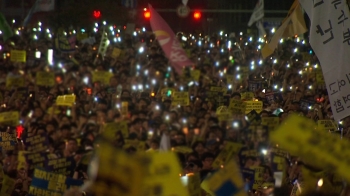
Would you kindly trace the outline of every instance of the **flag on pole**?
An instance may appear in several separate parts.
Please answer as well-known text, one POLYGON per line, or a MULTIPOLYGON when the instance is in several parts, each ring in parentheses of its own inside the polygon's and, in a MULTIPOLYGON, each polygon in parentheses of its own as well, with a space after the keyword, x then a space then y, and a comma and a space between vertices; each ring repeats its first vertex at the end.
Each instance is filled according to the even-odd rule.
POLYGON ((6 19, 2 13, 0 13, 0 29, 2 32, 3 40, 5 41, 11 37, 13 36, 13 32, 11 28, 7 22, 6 19))
POLYGON ((181 75, 184 67, 190 66, 194 64, 187 56, 187 55, 174 33, 169 26, 159 14, 153 9, 151 5, 149 5, 149 8, 151 13, 151 17, 150 21, 153 33, 154 33, 167 58, 168 58, 172 66, 173 66, 177 73, 181 75))
POLYGON ((263 19, 264 15, 264 0, 258 0, 258 3, 257 3, 255 8, 252 14, 248 23, 249 28, 252 24, 262 19, 263 19))
POLYGON ((25 19, 24 20, 23 25, 25 28, 28 24, 33 14, 37 12, 46 12, 54 10, 55 5, 55 1, 53 0, 36 0, 35 2, 29 11, 25 19))
POLYGON ((320 62, 326 85, 334 118, 334 119, 338 121, 350 115, 350 87, 350 68, 348 64, 350 61, 350 24, 349 15, 350 15, 346 0, 326 1, 319 1, 299 0, 301 5, 311 20, 310 33, 310 43, 320 62))
POLYGON ((287 17, 282 23, 282 24, 275 33, 269 43, 264 46, 261 51, 263 58, 265 58, 269 56, 273 53, 277 46, 281 38, 293 37, 293 36, 301 34, 307 32, 307 26, 306 28, 305 22, 300 4, 299 4, 298 0, 295 0, 295 1, 292 6, 287 17))

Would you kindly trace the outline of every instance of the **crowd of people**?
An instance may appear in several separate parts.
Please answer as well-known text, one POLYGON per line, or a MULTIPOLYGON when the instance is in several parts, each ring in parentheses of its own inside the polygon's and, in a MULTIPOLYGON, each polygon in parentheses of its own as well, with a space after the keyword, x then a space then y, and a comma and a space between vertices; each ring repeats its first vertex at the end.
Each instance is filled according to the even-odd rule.
MULTIPOLYGON (((19 111, 19 123, 9 123, 3 115, 1 119, 1 131, 11 134, 16 134, 17 140, 9 146, 5 146, 5 140, 2 136, 2 154, 3 179, 7 176, 15 181, 9 195, 28 195, 33 176, 34 162, 27 154, 39 153, 39 158, 50 154, 58 159, 65 158, 66 163, 71 159, 73 169, 67 169, 65 174, 72 178, 94 183, 92 177, 88 174, 89 156, 96 148, 96 142, 106 131, 113 132, 109 137, 115 149, 122 149, 129 154, 142 152, 151 153, 167 150, 173 151, 177 154, 183 177, 190 173, 199 173, 201 182, 211 173, 224 166, 227 160, 234 159, 241 169, 246 184, 245 189, 248 195, 298 195, 301 187, 308 187, 303 170, 311 172, 325 172, 324 168, 319 168, 278 148, 269 142, 269 133, 275 128, 261 122, 253 123, 249 117, 278 119, 277 124, 284 121, 291 113, 304 116, 316 122, 320 120, 333 120, 331 107, 318 61, 309 44, 307 39, 302 36, 281 40, 274 54, 266 59, 261 59, 260 50, 268 39, 244 32, 227 34, 218 32, 209 36, 195 32, 177 33, 178 38, 193 64, 183 69, 183 73, 177 73, 168 61, 154 35, 140 28, 127 35, 123 29, 118 31, 117 36, 109 33, 110 42, 105 55, 98 54, 103 30, 101 23, 99 28, 84 32, 80 29, 68 29, 54 32, 43 27, 41 32, 32 28, 14 29, 15 35, 8 40, 0 42, 2 55, 0 70, 1 113, 19 111), (68 37, 83 33, 89 38, 94 38, 96 42, 87 42, 77 39, 74 43, 74 48, 68 52, 56 48, 55 38, 60 33, 68 37), (239 111, 232 106, 232 100, 239 102, 256 101, 263 104, 252 111, 239 111), (258 185, 244 171, 255 167, 263 168, 258 185), (26 51, 26 62, 14 62, 11 57, 12 50, 26 51), (58 96, 76 95, 74 103, 66 106, 58 103, 58 96), (54 76, 54 83, 38 84, 38 75, 43 72, 49 82, 54 76), (226 151, 229 144, 240 146, 236 150, 226 151), (48 49, 53 49, 52 63, 48 61, 48 49), (34 135, 44 139, 32 146, 34 135), (225 155, 223 162, 215 162, 225 155), (14 78, 21 79, 9 84, 14 78), (276 173, 282 174, 278 180, 276 173)), ((329 171, 323 180, 332 182, 325 188, 310 185, 308 190, 316 193, 301 193, 305 195, 340 195, 345 189, 344 181, 329 171)), ((345 120, 329 133, 337 134, 345 140, 349 137, 348 120, 345 120)), ((87 190, 83 193, 74 189, 65 195, 94 195, 87 190)), ((202 189, 200 195, 206 195, 202 189)))

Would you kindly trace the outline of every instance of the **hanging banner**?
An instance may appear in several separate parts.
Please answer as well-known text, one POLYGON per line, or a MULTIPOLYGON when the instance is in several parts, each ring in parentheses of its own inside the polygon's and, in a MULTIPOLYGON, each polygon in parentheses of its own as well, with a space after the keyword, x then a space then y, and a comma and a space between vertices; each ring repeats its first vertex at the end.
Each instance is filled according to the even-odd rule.
POLYGON ((159 14, 155 11, 151 5, 149 5, 149 7, 151 14, 151 19, 150 21, 153 33, 157 36, 156 37, 166 56, 169 60, 171 65, 173 66, 177 73, 181 74, 182 72, 183 67, 185 67, 190 66, 194 64, 187 56, 186 53, 177 39, 176 35, 174 33, 169 26, 159 14))

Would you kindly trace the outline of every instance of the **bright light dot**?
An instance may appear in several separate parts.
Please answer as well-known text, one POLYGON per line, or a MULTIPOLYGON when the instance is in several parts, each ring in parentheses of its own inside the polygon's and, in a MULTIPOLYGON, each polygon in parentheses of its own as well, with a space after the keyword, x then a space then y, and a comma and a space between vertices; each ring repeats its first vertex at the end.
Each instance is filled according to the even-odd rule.
POLYGON ((67 32, 64 32, 65 37, 67 34, 67 32))
POLYGON ((275 65, 277 63, 277 59, 276 58, 273 62, 275 65))
POLYGON ((251 65, 250 69, 253 70, 254 70, 255 66, 253 65, 255 64, 251 65))
POLYGON ((296 47, 294 50, 294 53, 297 53, 298 51, 298 49, 296 47))
POLYGON ((275 33, 275 29, 274 27, 271 31, 271 33, 275 33))
POLYGON ((314 68, 318 68, 318 65, 316 64, 315 63, 314 68))
POLYGON ((245 45, 247 46, 248 44, 246 41, 245 45))
POLYGON ((285 90, 282 88, 280 88, 280 92, 283 92, 285 90))
POLYGON ((95 34, 98 30, 97 28, 94 28, 94 29, 95 34))
POLYGON ((302 44, 305 45, 305 40, 304 41, 303 39, 302 44))
POLYGON ((238 122, 234 122, 233 125, 233 127, 237 128, 239 126, 238 122))
POLYGON ((259 45, 258 47, 259 51, 261 49, 261 45, 259 45))
POLYGON ((95 23, 95 27, 98 27, 98 23, 95 23))
POLYGON ((139 84, 138 87, 139 90, 142 90, 143 89, 143 85, 139 84))
POLYGON ((144 47, 140 47, 139 49, 139 53, 143 53, 144 51, 144 47))
POLYGON ((50 29, 46 29, 46 32, 49 33, 50 33, 50 29))
POLYGON ((239 71, 240 69, 240 67, 238 65, 236 68, 236 71, 239 71))
POLYGON ((121 37, 118 37, 118 42, 121 42, 121 37))
POLYGON ((259 62, 259 65, 262 65, 263 63, 263 61, 261 59, 259 62))
POLYGON ((40 22, 38 22, 38 26, 41 26, 43 24, 40 22))
POLYGON ((275 84, 274 89, 278 89, 278 85, 276 85, 275 84))
POLYGON ((239 73, 238 75, 237 73, 236 79, 240 79, 241 78, 239 73))
POLYGON ((13 23, 17 22, 13 19, 12 22, 13 23))
POLYGON ((219 66, 219 62, 216 62, 216 66, 218 67, 219 66))
POLYGON ((280 39, 280 43, 283 43, 284 40, 282 39, 280 39))
POLYGON ((307 61, 306 66, 309 66, 309 62, 308 63, 307 61))
POLYGON ((142 29, 143 32, 146 32, 146 28, 144 26, 142 29))
POLYGON ((311 84, 308 88, 311 90, 312 88, 311 84))
POLYGON ((223 31, 220 31, 220 36, 224 35, 223 34, 223 31))
POLYGON ((318 187, 322 187, 323 185, 323 179, 321 178, 317 183, 317 185, 318 187))
POLYGON ((243 34, 243 32, 240 32, 240 36, 244 35, 243 34))
POLYGON ((106 21, 103 21, 103 25, 106 25, 107 24, 106 21))
POLYGON ((290 64, 286 64, 288 65, 285 67, 290 68, 290 64))
POLYGON ((38 31, 41 32, 41 28, 39 26, 38 31))
POLYGON ((113 38, 113 41, 116 42, 117 42, 117 38, 113 38))
POLYGON ((154 79, 152 79, 152 84, 155 85, 156 84, 156 80, 154 79))
POLYGON ((262 154, 267 155, 267 150, 266 149, 262 149, 262 154))
POLYGON ((37 29, 35 28, 33 28, 33 31, 37 31, 37 29))
POLYGON ((17 30, 16 29, 16 34, 19 35, 19 31, 17 30))
POLYGON ((301 76, 303 74, 302 70, 300 70, 299 73, 301 76))
POLYGON ((296 40, 296 42, 300 42, 300 38, 298 37, 296 40))
POLYGON ((252 42, 253 40, 252 36, 251 38, 250 36, 249 41, 252 42))
POLYGON ((36 41, 38 39, 37 35, 34 35, 33 39, 34 38, 36 41))
POLYGON ((137 36, 137 32, 135 30, 133 34, 135 36, 137 36))
POLYGON ((77 31, 73 30, 73 34, 76 34, 76 32, 77 31))
POLYGON ((111 26, 109 27, 110 31, 113 31, 113 26, 111 26))

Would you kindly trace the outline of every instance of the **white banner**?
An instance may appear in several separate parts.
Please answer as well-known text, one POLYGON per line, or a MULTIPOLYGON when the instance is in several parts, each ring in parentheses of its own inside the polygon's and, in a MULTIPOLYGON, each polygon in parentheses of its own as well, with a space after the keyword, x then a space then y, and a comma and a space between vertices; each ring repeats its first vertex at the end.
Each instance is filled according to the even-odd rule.
POLYGON ((37 0, 35 10, 35 12, 46 12, 54 10, 55 6, 55 1, 53 0, 37 0))
POLYGON ((338 121, 350 115, 350 67, 348 64, 350 61, 350 31, 349 10, 345 0, 323 1, 325 0, 299 0, 299 1, 311 20, 310 35, 310 43, 317 56, 320 61, 326 84, 333 113, 334 119, 338 121))
POLYGON ((264 0, 259 0, 254 10, 248 23, 249 28, 253 23, 258 21, 262 19, 263 19, 264 15, 264 0))

